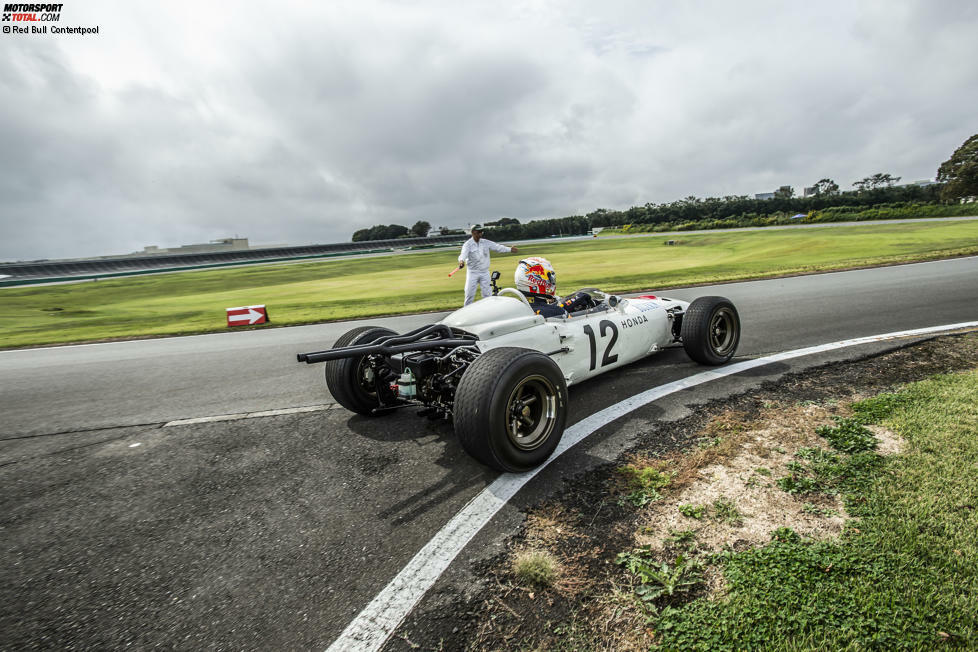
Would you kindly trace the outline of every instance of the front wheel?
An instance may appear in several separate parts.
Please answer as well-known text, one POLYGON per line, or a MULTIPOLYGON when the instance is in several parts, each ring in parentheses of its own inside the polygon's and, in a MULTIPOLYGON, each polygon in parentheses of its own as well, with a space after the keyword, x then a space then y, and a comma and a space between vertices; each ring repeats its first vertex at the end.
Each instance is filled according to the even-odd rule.
POLYGON ((501 347, 484 352, 465 371, 456 390, 454 408, 455 431, 463 448, 478 461, 499 471, 510 472, 528 471, 542 464, 556 448, 564 430, 567 414, 567 392, 565 380, 558 366, 548 356, 533 350, 510 347, 501 347))
MULTIPOLYGON (((396 374, 386 367, 375 368, 368 364, 366 356, 327 361, 325 365, 325 377, 327 388, 336 401, 346 409, 364 415, 372 415, 376 408, 396 403, 396 398, 389 388, 389 382, 396 374)), ((352 329, 339 338, 332 348, 368 344, 384 337, 395 335, 394 331, 381 327, 366 326, 352 329)))
POLYGON ((681 335, 684 348, 691 359, 699 363, 709 365, 720 365, 729 361, 733 356, 739 343, 741 329, 739 315, 732 302, 722 296, 699 297, 692 302, 682 318, 681 335))

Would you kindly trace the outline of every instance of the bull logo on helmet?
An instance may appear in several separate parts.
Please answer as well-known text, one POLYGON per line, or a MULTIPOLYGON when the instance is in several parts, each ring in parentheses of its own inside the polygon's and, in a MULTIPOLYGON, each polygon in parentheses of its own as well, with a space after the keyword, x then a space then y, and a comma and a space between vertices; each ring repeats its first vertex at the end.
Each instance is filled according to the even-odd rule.
POLYGON ((556 293, 556 276, 554 268, 547 259, 540 257, 529 257, 518 262, 515 275, 515 283, 517 288, 522 291, 531 293, 551 296, 556 293))

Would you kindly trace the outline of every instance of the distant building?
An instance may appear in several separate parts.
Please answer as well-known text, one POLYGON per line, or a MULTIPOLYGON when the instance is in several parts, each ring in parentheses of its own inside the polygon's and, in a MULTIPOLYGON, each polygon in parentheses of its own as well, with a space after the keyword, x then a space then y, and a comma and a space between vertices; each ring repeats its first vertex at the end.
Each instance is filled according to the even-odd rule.
POLYGON ((454 229, 447 227, 437 227, 437 229, 433 229, 429 234, 429 237, 434 236, 462 235, 466 234, 466 231, 459 229, 454 229))
POLYGON ((150 246, 146 246, 142 252, 135 252, 136 255, 178 254, 189 253, 209 253, 227 251, 245 251, 250 249, 249 243, 247 238, 224 238, 201 244, 194 244, 184 245, 174 248, 161 248, 154 245, 150 246))
POLYGON ((803 197, 808 197, 817 194, 817 186, 812 186, 810 187, 804 187, 803 192, 803 197))
POLYGON ((776 196, 774 192, 768 192, 766 193, 759 193, 755 194, 755 199, 760 200, 765 200, 772 199, 776 196))

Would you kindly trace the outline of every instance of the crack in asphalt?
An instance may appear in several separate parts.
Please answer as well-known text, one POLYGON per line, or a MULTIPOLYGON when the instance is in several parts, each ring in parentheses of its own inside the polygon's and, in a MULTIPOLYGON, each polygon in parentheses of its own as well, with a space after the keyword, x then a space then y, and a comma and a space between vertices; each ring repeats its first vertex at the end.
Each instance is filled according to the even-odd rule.
POLYGON ((0 437, 0 442, 21 440, 77 434, 81 434, 126 428, 154 427, 172 427, 205 423, 277 416, 335 409, 340 406, 336 403, 319 404, 267 410, 175 419, 149 422, 109 425, 44 433, 38 433, 0 437))
POLYGON ((166 421, 155 421, 153 422, 113 425, 46 433, 39 433, 24 435, 18 435, 0 438, 0 442, 21 440, 48 437, 76 434, 81 434, 126 428, 152 427, 155 426, 160 427, 167 423, 166 421))
POLYGON ((2 468, 29 461, 45 458, 64 453, 78 450, 102 444, 122 440, 132 435, 126 434, 115 437, 112 437, 67 448, 62 448, 37 455, 0 463, 0 468, 2 468))

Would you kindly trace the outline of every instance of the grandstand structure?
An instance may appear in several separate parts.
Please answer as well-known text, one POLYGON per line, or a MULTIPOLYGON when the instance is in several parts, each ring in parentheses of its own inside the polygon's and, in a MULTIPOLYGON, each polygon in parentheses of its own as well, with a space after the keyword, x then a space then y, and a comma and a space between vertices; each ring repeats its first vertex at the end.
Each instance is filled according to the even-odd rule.
POLYGON ((84 259, 0 263, 0 286, 23 285, 41 283, 70 281, 220 267, 380 253, 388 253, 398 250, 412 250, 459 245, 469 236, 465 234, 389 240, 365 241, 344 243, 262 248, 202 253, 139 255, 84 259))

